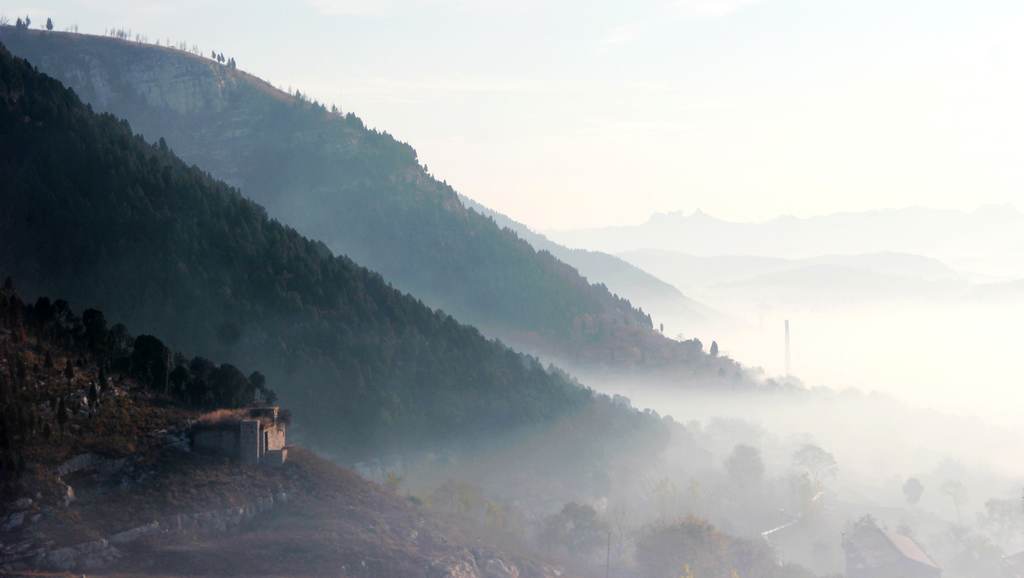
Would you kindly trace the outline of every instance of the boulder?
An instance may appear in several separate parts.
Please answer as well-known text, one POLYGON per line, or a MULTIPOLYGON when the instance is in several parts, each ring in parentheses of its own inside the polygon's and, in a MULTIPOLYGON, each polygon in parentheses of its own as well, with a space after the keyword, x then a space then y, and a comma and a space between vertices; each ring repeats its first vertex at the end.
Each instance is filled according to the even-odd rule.
POLYGON ((150 523, 123 531, 110 536, 109 541, 114 544, 124 544, 132 542, 146 536, 160 531, 160 525, 158 521, 154 521, 150 523))
POLYGON ((0 531, 10 531, 19 527, 24 523, 25 517, 25 511, 17 511, 19 512, 14 512, 7 516, 1 524, 0 522, 0 531))
POLYGON ((520 574, 519 570, 516 566, 505 561, 499 558, 489 558, 482 563, 483 573, 484 578, 520 578, 520 574))

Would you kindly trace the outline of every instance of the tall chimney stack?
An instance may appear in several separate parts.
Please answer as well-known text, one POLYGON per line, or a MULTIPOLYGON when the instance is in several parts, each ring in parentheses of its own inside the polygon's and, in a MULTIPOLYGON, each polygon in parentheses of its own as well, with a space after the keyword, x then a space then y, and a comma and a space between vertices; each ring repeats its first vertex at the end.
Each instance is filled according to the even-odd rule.
POLYGON ((785 374, 787 378, 790 377, 791 371, 790 337, 790 324, 788 318, 785 322, 785 374))

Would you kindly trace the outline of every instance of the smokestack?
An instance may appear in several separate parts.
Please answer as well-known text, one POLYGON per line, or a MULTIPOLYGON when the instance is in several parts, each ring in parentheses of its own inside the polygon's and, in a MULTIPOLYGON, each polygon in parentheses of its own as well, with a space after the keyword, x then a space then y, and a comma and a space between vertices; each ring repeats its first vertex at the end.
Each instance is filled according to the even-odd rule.
POLYGON ((787 378, 790 376, 791 370, 790 343, 790 324, 788 318, 785 322, 785 374, 787 378))

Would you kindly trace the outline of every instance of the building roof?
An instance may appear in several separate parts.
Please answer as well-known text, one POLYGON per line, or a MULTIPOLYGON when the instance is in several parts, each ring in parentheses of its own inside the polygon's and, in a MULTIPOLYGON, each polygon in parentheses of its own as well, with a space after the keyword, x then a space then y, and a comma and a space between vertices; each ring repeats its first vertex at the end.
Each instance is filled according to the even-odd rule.
POLYGON ((910 537, 900 534, 882 530, 883 533, 889 541, 903 557, 913 561, 938 570, 939 566, 935 563, 919 544, 910 537))
POLYGON ((844 533, 843 546, 846 551, 848 568, 875 568, 888 567, 898 562, 906 562, 932 570, 937 576, 942 570, 919 544, 913 538, 897 532, 891 532, 882 528, 871 516, 866 516, 854 524, 850 530, 844 533))
POLYGON ((286 425, 286 421, 278 420, 281 413, 277 406, 254 407, 223 409, 214 410, 202 415, 192 426, 193 430, 221 429, 235 427, 243 421, 254 420, 259 420, 264 427, 286 425))

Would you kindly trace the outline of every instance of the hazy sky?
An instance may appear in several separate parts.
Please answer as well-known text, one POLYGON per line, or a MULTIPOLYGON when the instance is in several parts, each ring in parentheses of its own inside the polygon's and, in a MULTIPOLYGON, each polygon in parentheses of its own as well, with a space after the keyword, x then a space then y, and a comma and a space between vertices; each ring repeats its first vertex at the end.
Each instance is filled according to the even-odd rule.
POLYGON ((432 172, 473 198, 540 229, 640 222, 654 211, 702 209, 718 216, 742 220, 916 204, 937 207, 972 208, 982 203, 1015 201, 1024 184, 1024 3, 1014 0, 661 0, 622 2, 551 1, 369 0, 13 0, 0 8, 9 17, 29 12, 37 25, 52 15, 59 29, 76 23, 84 33, 121 25, 154 38, 183 40, 236 57, 240 66, 283 87, 294 86, 315 98, 336 104, 415 146, 432 172))

